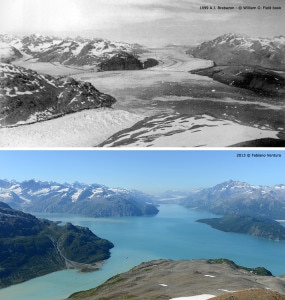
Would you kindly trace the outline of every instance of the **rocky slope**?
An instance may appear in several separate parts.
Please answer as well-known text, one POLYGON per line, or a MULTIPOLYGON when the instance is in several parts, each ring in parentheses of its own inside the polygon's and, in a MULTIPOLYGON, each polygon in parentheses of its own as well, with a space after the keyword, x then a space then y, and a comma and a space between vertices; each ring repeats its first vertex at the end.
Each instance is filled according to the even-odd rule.
POLYGON ((224 295, 223 295, 216 297, 210 299, 213 300, 257 300, 255 299, 262 300, 283 300, 285 299, 285 295, 273 291, 262 289, 248 289, 242 291, 234 292, 224 295))
POLYGON ((229 232, 242 233, 264 238, 277 241, 285 241, 285 227, 281 225, 276 221, 270 219, 262 218, 258 218, 246 216, 229 215, 222 218, 201 219, 196 221, 198 222, 207 224, 214 228, 222 231, 229 232))
POLYGON ((137 58, 130 54, 126 52, 124 52, 116 54, 109 59, 100 63, 99 66, 100 70, 104 71, 123 70, 139 70, 144 68, 144 67, 143 63, 138 60, 137 58))
POLYGON ((272 289, 276 294, 280 293, 284 298, 285 290, 285 278, 271 277, 270 273, 263 268, 253 269, 241 267, 228 260, 222 259, 217 260, 182 260, 178 261, 164 260, 157 260, 143 263, 127 272, 114 276, 98 287, 90 290, 73 294, 67 299, 87 299, 91 300, 100 299, 170 299, 178 297, 187 297, 205 294, 212 296, 225 295, 232 291, 236 291, 254 288, 263 289, 265 294, 267 289, 272 289), (263 276, 254 274, 262 270, 264 271, 263 276))
POLYGON ((192 71, 191 73, 210 77, 219 82, 232 86, 249 89, 260 94, 272 96, 279 95, 284 97, 285 91, 285 78, 284 74, 275 72, 272 70, 285 71, 285 37, 282 36, 271 39, 265 38, 249 38, 251 37, 235 34, 225 34, 213 40, 205 42, 187 51, 191 55, 198 58, 213 60, 216 66, 205 70, 192 71))
POLYGON ((110 254, 109 250, 113 247, 112 243, 106 240, 99 238, 88 229, 70 224, 60 226, 53 222, 47 220, 39 219, 29 214, 18 211, 13 209, 1 201, 0 204, 0 287, 4 287, 31 279, 32 278, 67 268, 87 269, 92 270, 92 266, 97 262, 109 258, 110 254))
POLYGON ((224 215, 234 214, 235 215, 243 215, 259 217, 264 217, 272 219, 285 219, 285 185, 276 185, 272 187, 264 186, 254 186, 244 182, 229 180, 231 181, 224 182, 213 187, 200 189, 193 192, 187 197, 181 200, 180 203, 184 206, 190 208, 197 208, 204 209, 217 214, 224 215))
POLYGON ((0 41, 7 43, 19 52, 36 59, 40 62, 58 63, 66 65, 87 66, 93 66, 103 71, 116 70, 136 70, 152 66, 148 60, 145 64, 139 60, 139 54, 148 51, 144 47, 138 44, 131 44, 120 42, 115 42, 104 39, 100 39, 96 38, 92 39, 85 39, 80 37, 74 38, 66 38, 52 37, 33 34, 22 38, 14 36, 4 35, 0 35, 0 41))
POLYGON ((87 82, 80 82, 70 78, 57 78, 47 75, 43 75, 31 70, 9 64, 0 63, 0 125, 3 126, 37 122, 49 119, 85 109, 104 107, 110 107, 116 100, 111 96, 101 93, 91 84, 87 82))
POLYGON ((0 201, 6 202, 14 208, 23 209, 27 211, 34 212, 68 213, 79 214, 86 216, 97 217, 122 216, 131 216, 154 215, 158 213, 158 209, 152 204, 152 197, 148 195, 138 191, 107 187, 103 185, 95 184, 83 184, 79 183, 69 184, 62 184, 54 182, 45 182, 32 180, 20 182, 4 180, 0 180, 0 201))
POLYGON ((245 65, 258 66, 271 69, 280 70, 285 70, 285 37, 282 36, 271 39, 267 38, 252 38, 244 35, 234 34, 231 33, 220 36, 213 40, 205 42, 187 51, 190 55, 199 58, 213 60, 218 65, 245 65))
POLYGON ((9 44, 10 43, 2 42, 0 40, 0 62, 7 63, 13 62, 12 61, 22 57, 23 56, 19 50, 9 44))
POLYGON ((261 67, 251 66, 231 66, 223 67, 219 67, 213 67, 208 69, 191 71, 192 74, 194 74, 211 77, 216 81, 232 86, 241 88, 245 88, 253 91, 257 93, 262 95, 277 96, 285 96, 285 77, 277 73, 261 67))

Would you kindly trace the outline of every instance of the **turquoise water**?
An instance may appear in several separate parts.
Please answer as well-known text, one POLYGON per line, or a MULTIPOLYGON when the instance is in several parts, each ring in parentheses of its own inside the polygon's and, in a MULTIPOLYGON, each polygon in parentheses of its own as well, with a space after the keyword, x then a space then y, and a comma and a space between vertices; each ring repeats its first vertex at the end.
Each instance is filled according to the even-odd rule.
POLYGON ((101 271, 90 273, 79 273, 74 270, 65 270, 37 278, 24 283, 0 290, 0 299, 11 300, 62 300, 74 292, 95 287, 116 274, 126 271, 144 261, 161 258, 180 259, 219 258, 227 258, 233 260, 237 263, 249 267, 264 266, 275 275, 285 274, 284 256, 285 252, 285 243, 271 241, 246 235, 221 232, 201 223, 194 222, 198 219, 212 217, 210 213, 186 209, 177 205, 161 205, 159 214, 154 217, 142 217, 108 218, 97 219, 63 214, 37 214, 37 216, 54 220, 58 220, 88 227, 97 235, 113 242, 115 246, 112 250, 111 257, 103 266, 101 271))

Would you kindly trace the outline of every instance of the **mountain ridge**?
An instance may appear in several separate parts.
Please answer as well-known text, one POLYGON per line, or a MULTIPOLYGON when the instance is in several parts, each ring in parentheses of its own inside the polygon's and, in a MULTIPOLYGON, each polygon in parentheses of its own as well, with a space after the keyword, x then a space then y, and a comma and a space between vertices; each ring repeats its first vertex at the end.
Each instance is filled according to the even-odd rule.
POLYGON ((239 34, 233 33, 229 33, 219 36, 212 40, 204 42, 188 50, 187 53, 193 55, 194 57, 213 60, 218 66, 223 65, 249 65, 285 71, 285 37, 281 36, 272 38, 254 38, 239 34))
POLYGON ((233 214, 238 215, 244 215, 260 217, 266 217, 272 219, 285 219, 285 185, 283 184, 274 185, 273 187, 265 186, 251 185, 245 182, 243 182, 230 180, 216 185, 212 187, 199 189, 193 192, 179 202, 182 205, 188 208, 198 208, 207 210, 216 214, 225 215, 233 214))
POLYGON ((212 228, 217 229, 221 231, 228 232, 232 232, 246 234, 253 236, 264 238, 271 240, 278 241, 285 241, 285 228, 276 221, 270 219, 264 218, 260 218, 245 216, 229 215, 220 218, 200 219, 196 222, 204 223, 211 226, 212 228))
MULTIPOLYGON (((136 43, 132 44, 121 42, 110 41, 106 39, 98 38, 84 38, 80 37, 72 38, 53 37, 36 34, 32 34, 19 39, 19 37, 2 34, 0 37, 0 41, 14 48, 25 56, 36 59, 40 62, 60 63, 64 65, 85 66, 96 66, 100 71, 109 70, 136 70, 150 67, 147 62, 140 61, 139 54, 149 51, 145 47, 136 43)), ((0 46, 0 61, 3 56, 2 52, 4 51, 0 46)), ((10 61, 20 57, 11 56, 10 61)))
POLYGON ((284 282, 284 278, 280 277, 273 277, 271 273, 263 267, 251 268, 240 266, 227 259, 214 259, 180 260, 175 261, 171 260, 161 259, 142 263, 128 271, 112 277, 96 288, 71 294, 68 299, 86 299, 90 300, 101 299, 184 299, 192 297, 195 299, 202 299, 199 295, 206 294, 210 296, 227 295, 232 291, 237 291, 255 288, 262 289, 266 293, 267 288, 280 293, 281 300, 285 293, 284 282))
POLYGON ((285 68, 285 36, 275 37, 271 39, 267 38, 254 38, 243 35, 229 33, 218 37, 212 40, 204 42, 190 49, 186 53, 196 58, 211 60, 214 62, 214 67, 191 71, 191 73, 212 78, 216 81, 235 87, 248 89, 265 96, 277 96, 284 97, 285 91, 285 78, 284 74, 285 68))
POLYGON ((110 258, 110 249, 115 246, 107 240, 101 239, 85 227, 75 226, 70 223, 63 225, 58 225, 54 222, 44 219, 39 219, 32 215, 13 209, 7 204, 0 202, 0 259, 1 263, 0 274, 0 288, 5 287, 56 271, 70 268, 94 270, 93 265, 97 262, 110 258))
POLYGON ((10 205, 15 208, 31 212, 53 212, 79 214, 86 216, 95 217, 122 216, 131 216, 154 215, 158 213, 158 210, 153 203, 153 197, 139 191, 108 187, 100 184, 83 184, 76 182, 72 184, 61 183, 43 181, 29 180, 21 182, 5 180, 0 180, 0 200, 10 205))
POLYGON ((110 107, 117 100, 109 95, 102 93, 95 88, 91 83, 78 81, 71 78, 58 78, 48 75, 43 75, 32 70, 10 64, 0 63, 0 125, 5 126, 27 124, 46 120, 85 109, 104 107, 110 107))

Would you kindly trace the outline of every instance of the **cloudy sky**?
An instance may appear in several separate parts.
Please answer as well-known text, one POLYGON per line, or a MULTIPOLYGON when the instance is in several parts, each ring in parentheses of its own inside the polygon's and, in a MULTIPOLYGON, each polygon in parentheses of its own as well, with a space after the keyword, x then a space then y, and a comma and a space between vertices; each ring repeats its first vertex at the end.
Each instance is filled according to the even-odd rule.
POLYGON ((271 36, 284 34, 285 16, 285 0, 279 0, 251 0, 0 0, 0 26, 2 33, 30 34, 35 33, 61 35, 80 35, 86 37, 100 37, 118 41, 137 42, 147 45, 161 45, 169 43, 190 44, 213 38, 221 34, 230 32, 243 33, 253 36, 271 36), (200 9, 200 5, 213 6, 228 6, 261 5, 261 10, 226 10, 200 9), (281 6, 282 10, 264 10, 262 5, 281 6))

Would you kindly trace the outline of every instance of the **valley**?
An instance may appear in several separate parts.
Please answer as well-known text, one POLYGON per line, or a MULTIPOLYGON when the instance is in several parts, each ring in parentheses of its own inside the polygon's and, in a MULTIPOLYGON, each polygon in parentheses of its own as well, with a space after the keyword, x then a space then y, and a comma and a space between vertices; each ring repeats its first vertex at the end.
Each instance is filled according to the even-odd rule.
MULTIPOLYGON (((147 49, 137 54, 140 61, 146 61, 153 58, 160 63, 156 66, 147 69, 133 70, 118 70, 98 72, 93 66, 77 66, 52 62, 45 62, 25 57, 21 57, 13 63, 19 66, 36 70, 40 73, 45 73, 55 76, 72 76, 75 80, 89 82, 101 92, 113 96, 116 100, 111 109, 104 112, 103 116, 93 123, 93 127, 105 132, 103 125, 108 128, 110 114, 117 114, 123 116, 120 126, 109 130, 98 139, 99 132, 93 130, 81 134, 87 134, 86 141, 81 146, 108 147, 223 147, 242 145, 282 146, 284 142, 285 117, 284 113, 284 94, 270 96, 239 87, 230 86, 216 81, 211 78, 189 73, 194 70, 214 67, 213 60, 191 57, 187 52, 188 48, 183 46, 172 46, 168 47, 147 49), (125 115, 131 122, 124 121, 125 115)), ((0 140, 5 140, 0 146, 8 145, 14 147, 29 146, 29 140, 22 141, 20 136, 37 136, 39 129, 43 134, 42 144, 50 147, 53 143, 45 133, 53 126, 53 122, 57 122, 59 128, 64 127, 63 122, 72 128, 79 113, 75 111, 73 120, 51 120, 42 124, 33 124, 25 128, 14 129, 10 128, 0 129, 0 140), (8 137, 12 135, 16 137, 14 140, 8 137)), ((63 129, 61 136, 62 146, 73 147, 72 136, 68 138, 67 132, 63 129)), ((36 146, 36 141, 30 141, 31 146, 36 146)), ((284 77, 283 71, 279 71, 279 76, 284 77)), ((82 122, 89 126, 87 121, 83 118, 82 122)))
MULTIPOLYGON (((138 279, 144 275, 131 276, 131 280, 137 284, 145 282, 147 288, 161 292, 170 292, 172 296, 187 296, 207 293, 203 282, 210 284, 208 292, 213 296, 235 290, 233 284, 236 288, 259 287, 270 287, 284 294, 284 285, 280 285, 284 271, 284 266, 282 262, 285 244, 281 242, 272 241, 261 238, 227 232, 222 232, 195 221, 198 219, 215 217, 210 213, 196 209, 186 209, 178 205, 168 204, 159 206, 160 211, 156 216, 150 217, 146 216, 140 217, 113 217, 96 219, 77 215, 47 213, 35 214, 39 218, 47 218, 54 221, 71 222, 76 225, 87 227, 93 232, 111 241, 115 246, 111 251, 111 256, 98 272, 86 273, 79 273, 75 270, 65 270, 57 272, 0 290, 0 297, 4 299, 13 299, 19 297, 24 300, 33 300, 37 299, 50 300, 64 299, 73 293, 97 287, 113 276, 128 271, 144 262, 163 259, 174 260, 173 264, 180 263, 176 279, 182 271, 189 274, 197 284, 197 289, 189 290, 186 285, 180 285, 178 280, 168 278, 171 273, 161 271, 160 276, 151 282, 147 280, 142 282, 138 279), (198 259, 214 259, 225 258, 232 260, 237 264, 249 268, 263 267, 272 272, 273 276, 265 276, 261 285, 254 281, 257 277, 249 272, 248 277, 242 269, 238 271, 230 266, 226 268, 233 277, 232 282, 223 276, 226 266, 222 264, 201 265, 200 273, 195 272, 195 266, 192 273, 188 267, 198 259), (159 286, 159 284, 168 284, 168 287, 159 286), (203 275, 217 276, 215 278, 203 275), (175 262, 182 259, 184 262, 175 262), (163 274, 165 281, 161 280, 163 274)), ((160 271, 155 266, 153 270, 160 271)))
POLYGON ((2 262, 3 286, 13 285, 0 290, 0 297, 11 299, 19 292, 24 300, 35 300, 45 291, 44 300, 63 299, 74 293, 71 298, 78 299, 102 297, 119 298, 134 294, 140 300, 140 293, 148 293, 169 299, 173 297, 209 294, 215 296, 226 294, 231 295, 230 291, 258 288, 262 296, 266 288, 284 294, 284 268, 282 262, 284 250, 284 203, 285 185, 281 184, 270 186, 254 185, 244 182, 229 180, 210 187, 195 189, 191 191, 167 191, 154 195, 144 193, 139 191, 105 186, 101 184, 63 183, 35 180, 24 181, 8 180, 0 180, 0 199, 1 217, 3 258, 7 247, 15 247, 17 258, 2 262), (3 275, 11 266, 11 262, 19 262, 19 256, 24 271, 34 262, 32 277, 16 274, 5 281, 3 275), (178 284, 180 276, 191 278, 191 290, 188 284, 178 284), (159 271, 160 262, 164 265, 170 263, 173 270, 171 277, 164 267, 159 271), (64 270, 40 277, 37 277, 51 272, 49 271, 64 270), (140 265, 143 261, 147 266, 146 270, 140 265), (51 264, 46 256, 53 256, 51 264), (153 263, 156 271, 150 273, 153 263), (33 212, 33 216, 22 211, 33 212), (99 262, 108 258, 103 265, 99 262), (220 219, 216 215, 226 215, 220 219), (102 241, 97 234, 107 240, 102 241), (13 283, 27 281, 19 285, 13 283), (223 276, 226 269, 227 279, 223 276), (136 290, 130 289, 135 284, 136 290), (77 293, 92 288, 93 290, 77 293), (10 207, 21 209, 16 211, 10 207), (90 272, 99 268, 98 272, 90 272))

